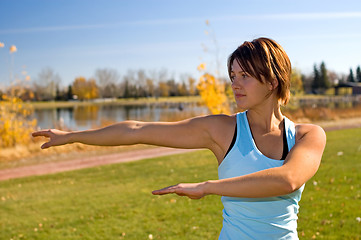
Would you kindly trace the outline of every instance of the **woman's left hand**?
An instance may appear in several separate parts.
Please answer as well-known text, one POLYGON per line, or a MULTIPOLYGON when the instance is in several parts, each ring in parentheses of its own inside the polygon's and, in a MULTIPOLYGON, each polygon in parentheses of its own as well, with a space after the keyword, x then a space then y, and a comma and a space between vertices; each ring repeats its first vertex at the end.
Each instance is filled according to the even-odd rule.
POLYGON ((174 193, 180 196, 186 196, 190 198, 191 199, 199 199, 207 195, 204 190, 205 182, 200 182, 202 183, 182 183, 164 188, 162 189, 156 190, 151 193, 154 195, 162 195, 174 193))

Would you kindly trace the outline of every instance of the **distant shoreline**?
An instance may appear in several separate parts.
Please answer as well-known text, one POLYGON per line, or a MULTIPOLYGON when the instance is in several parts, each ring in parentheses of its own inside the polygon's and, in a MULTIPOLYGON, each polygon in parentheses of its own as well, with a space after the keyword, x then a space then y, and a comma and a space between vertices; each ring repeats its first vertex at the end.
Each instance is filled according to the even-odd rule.
POLYGON ((35 109, 44 109, 65 108, 69 108, 99 105, 97 106, 108 105, 128 106, 141 105, 156 104, 193 103, 201 103, 201 96, 185 96, 183 97, 161 97, 157 98, 153 97, 147 98, 142 98, 112 99, 99 99, 84 101, 60 101, 38 102, 28 102, 24 104, 29 105, 35 109))
MULTIPOLYGON (((163 97, 155 98, 157 97, 141 98, 132 98, 110 99, 98 99, 83 101, 59 101, 37 102, 27 102, 24 104, 29 105, 35 109, 43 109, 66 108, 71 108, 85 106, 92 106, 96 105, 101 106, 105 105, 126 106, 142 105, 155 104, 165 104, 192 103, 201 104, 202 100, 200 96, 178 96, 176 97, 163 97)), ((301 96, 293 96, 291 99, 290 104, 286 107, 291 108, 297 107, 300 104, 308 105, 317 104, 324 104, 346 102, 361 102, 361 95, 330 96, 324 95, 305 95, 301 96), (296 106, 291 106, 296 103, 296 106)))

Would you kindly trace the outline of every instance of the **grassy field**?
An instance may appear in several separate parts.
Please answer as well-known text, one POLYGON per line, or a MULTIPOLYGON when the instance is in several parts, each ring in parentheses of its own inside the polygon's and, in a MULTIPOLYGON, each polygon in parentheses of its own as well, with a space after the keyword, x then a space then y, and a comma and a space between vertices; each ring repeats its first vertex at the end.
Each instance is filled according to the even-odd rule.
MULTIPOLYGON (((180 182, 194 182, 217 178, 217 168, 215 159, 208 150, 128 163, 111 165, 51 175, 18 179, 0 182, 0 239, 142 239, 217 239, 222 224, 220 196, 209 196, 200 200, 192 200, 171 195, 159 197, 151 195, 152 190, 180 182)), ((299 239, 361 239, 361 174, 361 128, 338 131, 328 132, 328 142, 320 170, 307 184, 300 204, 299 225, 299 239)))

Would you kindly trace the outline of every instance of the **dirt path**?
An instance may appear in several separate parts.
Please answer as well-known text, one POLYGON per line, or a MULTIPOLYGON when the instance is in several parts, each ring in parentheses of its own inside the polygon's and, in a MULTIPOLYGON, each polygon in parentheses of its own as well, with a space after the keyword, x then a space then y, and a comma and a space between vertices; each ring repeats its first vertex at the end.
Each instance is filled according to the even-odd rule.
MULTIPOLYGON (((145 149, 113 154, 83 158, 70 161, 57 162, 14 168, 0 170, 0 181, 10 179, 36 175, 42 175, 85 168, 86 168, 109 164, 133 161, 149 158, 151 158, 194 151, 197 151, 193 149, 175 149, 171 148, 157 147, 158 148, 145 149)), ((351 128, 356 128, 361 127, 361 118, 356 118, 354 119, 348 119, 336 122, 323 122, 317 123, 327 131, 351 128)))
POLYGON ((169 155, 184 153, 194 151, 197 149, 177 149, 161 147, 147 149, 139 150, 135 150, 127 152, 118 153, 84 158, 74 160, 42 164, 21 167, 8 169, 4 169, 0 170, 0 180, 6 180, 10 179, 36 175, 42 175, 85 168, 93 167, 108 164, 127 162, 140 160, 142 159, 151 158, 169 155))

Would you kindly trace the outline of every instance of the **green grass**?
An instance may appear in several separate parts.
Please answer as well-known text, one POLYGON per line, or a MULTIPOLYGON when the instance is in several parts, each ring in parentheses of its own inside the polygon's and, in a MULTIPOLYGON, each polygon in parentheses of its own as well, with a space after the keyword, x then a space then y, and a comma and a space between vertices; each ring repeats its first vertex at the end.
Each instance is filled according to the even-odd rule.
POLYGON ((300 203, 299 226, 299 234, 302 239, 302 232, 306 239, 310 239, 314 235, 319 239, 361 239, 361 222, 356 220, 361 217, 361 133, 361 128, 353 129, 327 132, 327 145, 323 157, 321 167, 317 173, 307 184, 300 203))
POLYGON ((222 223, 220 197, 214 196, 195 201, 175 196, 152 196, 151 191, 168 185, 186 181, 201 181, 211 178, 215 179, 217 175, 216 161, 209 152, 198 152, 130 163, 111 165, 52 175, 5 181, 0 183, 0 227, 0 239, 64 239, 148 239, 149 234, 153 235, 154 239, 216 239, 222 223))
MULTIPOLYGON (((0 182, 0 239, 149 239, 150 234, 156 239, 217 239, 222 225, 222 207, 219 196, 208 196, 200 200, 191 200, 173 195, 161 196, 150 195, 152 190, 180 182, 194 182, 217 178, 216 160, 210 152, 205 151, 164 157, 128 163, 117 164, 50 175, 17 179, 0 182)), ((361 193, 360 189, 361 177, 361 129, 347 130, 328 132, 328 142, 320 169, 314 178, 307 183, 300 205, 299 224, 299 239, 361 239, 361 223, 355 219, 361 216, 361 193)))

